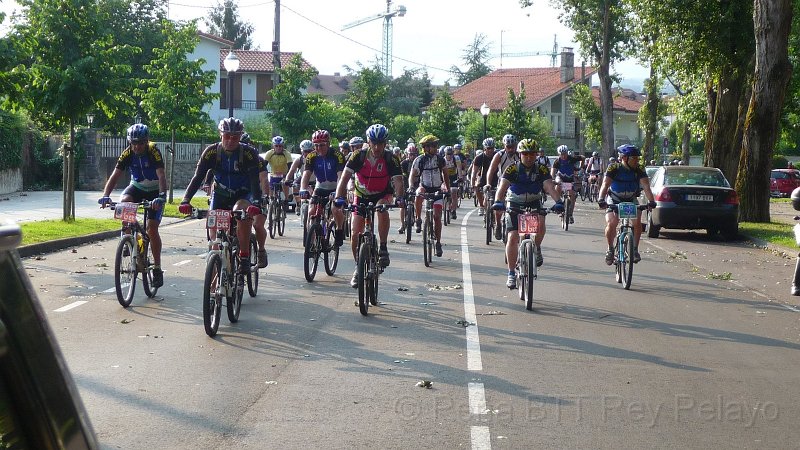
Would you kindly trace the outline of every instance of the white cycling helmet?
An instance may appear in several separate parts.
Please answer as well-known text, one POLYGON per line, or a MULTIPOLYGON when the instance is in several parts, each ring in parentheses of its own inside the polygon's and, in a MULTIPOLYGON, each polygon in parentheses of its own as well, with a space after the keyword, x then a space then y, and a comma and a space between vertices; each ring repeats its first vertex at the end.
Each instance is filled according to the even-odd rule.
POLYGON ((569 151, 568 147, 565 145, 560 145, 557 149, 557 153, 562 154, 568 153, 569 151))

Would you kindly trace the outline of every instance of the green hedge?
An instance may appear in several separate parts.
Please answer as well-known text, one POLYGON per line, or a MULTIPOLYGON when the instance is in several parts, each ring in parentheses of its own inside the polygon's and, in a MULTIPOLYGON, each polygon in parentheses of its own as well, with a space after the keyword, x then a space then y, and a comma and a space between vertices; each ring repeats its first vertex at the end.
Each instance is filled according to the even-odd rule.
POLYGON ((24 117, 1 110, 0 111, 0 170, 20 168, 22 164, 22 152, 25 133, 25 126, 24 117))

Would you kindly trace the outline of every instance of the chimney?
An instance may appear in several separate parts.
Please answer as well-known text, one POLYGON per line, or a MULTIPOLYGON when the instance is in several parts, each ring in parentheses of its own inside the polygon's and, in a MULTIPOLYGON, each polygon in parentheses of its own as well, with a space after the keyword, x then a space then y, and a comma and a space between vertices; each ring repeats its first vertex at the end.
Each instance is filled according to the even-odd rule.
POLYGON ((572 47, 562 47, 561 55, 560 76, 560 83, 566 83, 572 81, 574 78, 574 55, 572 47))
POLYGON ((340 77, 340 72, 334 72, 334 77, 340 77))

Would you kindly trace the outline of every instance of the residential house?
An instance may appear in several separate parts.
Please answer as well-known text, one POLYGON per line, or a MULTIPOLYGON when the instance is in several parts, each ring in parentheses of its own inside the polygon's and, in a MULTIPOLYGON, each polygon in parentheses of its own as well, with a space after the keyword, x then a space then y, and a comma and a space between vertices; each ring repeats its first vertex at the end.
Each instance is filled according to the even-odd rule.
MULTIPOLYGON (((638 126, 638 112, 644 105, 646 99, 645 95, 626 88, 612 88, 613 107, 615 142, 615 147, 620 145, 629 143, 633 144, 640 145, 644 138, 644 131, 638 126)), ((599 87, 593 87, 591 91, 595 101, 599 106, 600 100, 600 92, 599 87)))
POLYGON ((323 75, 319 74, 315 75, 310 82, 306 90, 307 94, 319 94, 336 103, 340 103, 346 96, 347 92, 353 84, 354 77, 348 75, 342 76, 338 71, 331 75, 323 75))

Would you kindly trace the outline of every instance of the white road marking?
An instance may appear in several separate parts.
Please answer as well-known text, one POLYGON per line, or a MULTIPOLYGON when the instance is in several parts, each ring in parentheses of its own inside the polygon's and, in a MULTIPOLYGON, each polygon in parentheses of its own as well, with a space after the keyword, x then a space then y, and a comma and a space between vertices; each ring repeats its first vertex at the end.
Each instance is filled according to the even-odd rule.
MULTIPOLYGON (((103 291, 101 292, 104 293, 115 293, 116 288, 111 288, 103 291)), ((130 285, 130 283, 125 283, 121 284, 121 289, 124 289, 130 285)))
POLYGON ((491 445, 489 428, 486 426, 472 426, 470 431, 471 445, 471 450, 491 450, 491 445))
POLYGON ((77 301, 70 304, 54 310, 54 312, 64 312, 72 309, 87 303, 87 301, 77 301))
POLYGON ((484 383, 468 383, 470 413, 480 415, 487 413, 484 388, 484 383))
POLYGON ((179 262, 173 264, 173 266, 181 266, 189 263, 193 260, 183 260, 179 262))

